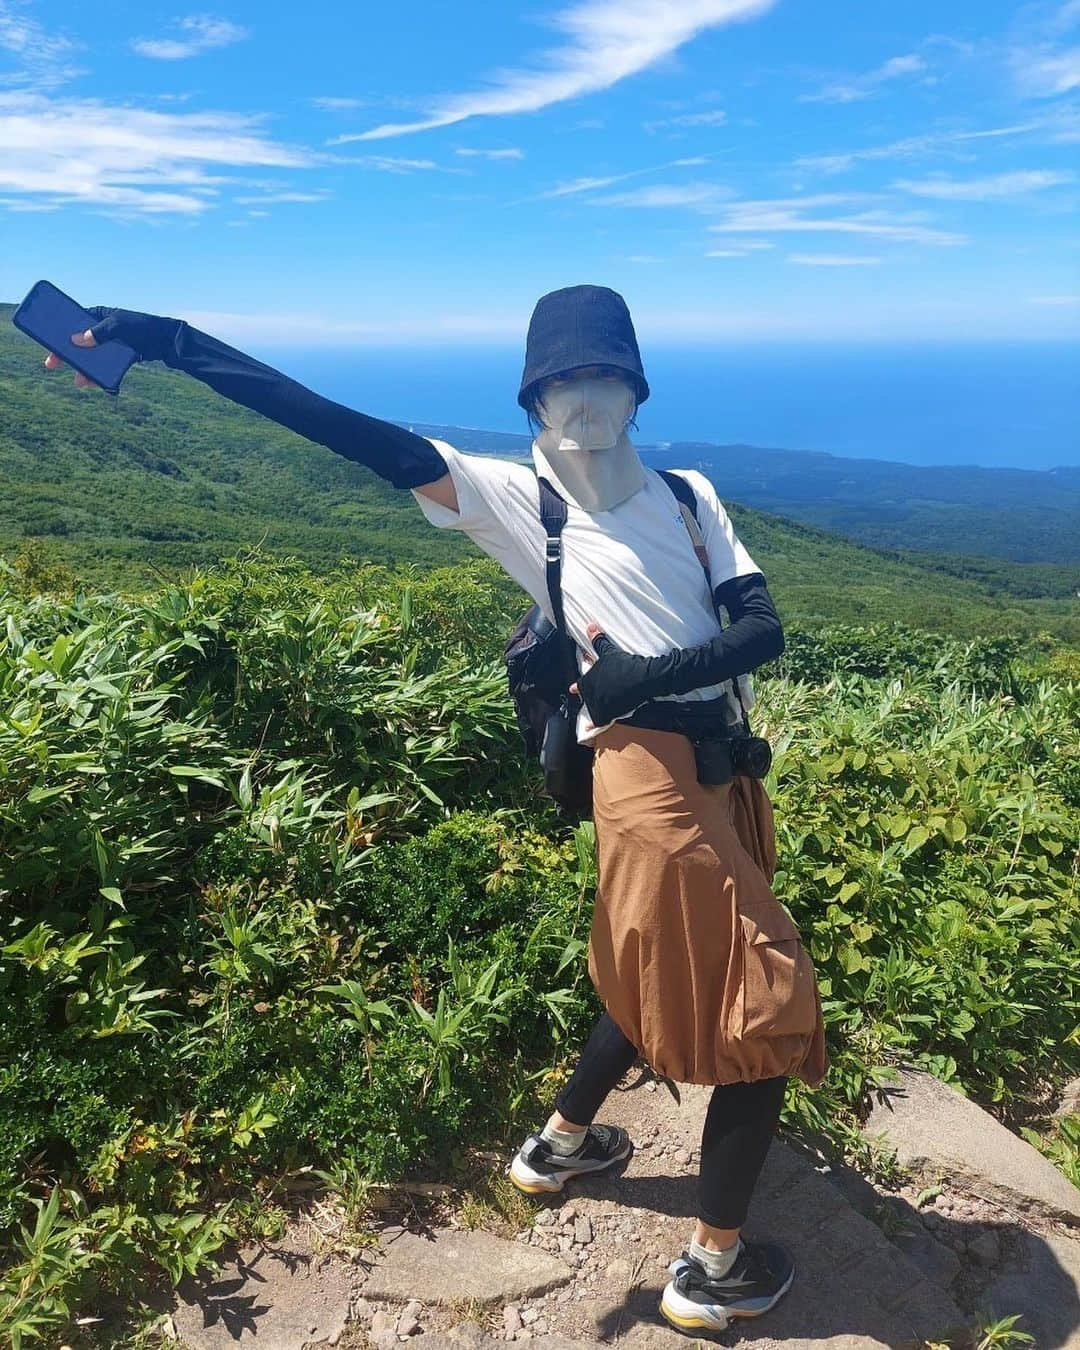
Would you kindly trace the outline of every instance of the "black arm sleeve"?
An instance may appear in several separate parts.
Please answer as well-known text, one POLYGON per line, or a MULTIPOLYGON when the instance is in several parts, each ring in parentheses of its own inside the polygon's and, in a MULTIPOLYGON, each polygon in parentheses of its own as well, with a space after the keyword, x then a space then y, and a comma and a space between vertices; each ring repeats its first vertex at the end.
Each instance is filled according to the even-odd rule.
POLYGON ((599 726, 625 715, 656 696, 685 693, 704 686, 716 684, 743 674, 780 655, 784 648, 783 630, 762 575, 756 573, 726 581, 715 589, 715 598, 728 612, 731 624, 708 642, 692 648, 674 650, 661 656, 649 657, 624 652, 602 633, 593 640, 598 660, 580 676, 578 684, 592 721, 599 726))
POLYGON ((682 694, 703 686, 718 683, 753 670, 782 653, 785 645, 782 626, 762 574, 755 573, 726 581, 714 589, 714 595, 718 604, 726 610, 731 621, 728 627, 707 643, 691 648, 677 650, 655 659, 659 665, 653 676, 659 684, 653 694, 682 694))
POLYGON ((435 481, 448 473, 445 462, 430 441, 393 424, 364 415, 317 394, 279 372, 180 320, 100 307, 91 311, 100 320, 91 330, 98 343, 117 338, 131 345, 142 360, 160 360, 170 367, 195 377, 227 398, 257 412, 348 459, 360 463, 399 488, 413 488, 435 481))

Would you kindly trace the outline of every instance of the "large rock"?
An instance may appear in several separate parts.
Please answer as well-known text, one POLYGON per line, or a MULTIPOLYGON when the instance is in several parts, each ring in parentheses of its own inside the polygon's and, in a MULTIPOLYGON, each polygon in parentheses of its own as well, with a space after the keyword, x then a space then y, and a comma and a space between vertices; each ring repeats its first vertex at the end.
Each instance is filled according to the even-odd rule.
POLYGON ((1063 1090, 1061 1101, 1053 1113, 1055 1117, 1059 1117, 1070 1114, 1080 1114, 1080 1078, 1074 1078, 1067 1083, 1063 1090))
POLYGON ((566 1263, 542 1251, 480 1231, 441 1229, 424 1236, 404 1232, 385 1249, 363 1285, 364 1297, 403 1300, 414 1297, 425 1303, 450 1303, 464 1299, 508 1302, 545 1292, 568 1281, 574 1273, 566 1263))
POLYGON ((943 1289, 949 1289, 961 1272, 961 1262, 955 1251, 935 1238, 921 1225, 912 1226, 908 1231, 896 1233, 890 1238, 894 1245, 934 1284, 943 1289))
POLYGON ((179 1287, 173 1317, 180 1340, 192 1350, 236 1350, 237 1346, 256 1341, 258 1350, 298 1350, 311 1343, 331 1340, 344 1331, 357 1274, 353 1267, 316 1256, 300 1241, 287 1241, 260 1247, 243 1248, 236 1257, 224 1264, 217 1278, 209 1281, 184 1280, 179 1287))
POLYGON ((1010 1261, 984 1290, 978 1304, 985 1314, 1000 1317, 1017 1313, 1022 1314, 1015 1328, 1030 1333, 1038 1350, 1078 1350, 1080 1346, 1080 1242, 1060 1235, 1025 1232, 1022 1236, 1019 1258, 1010 1261))
POLYGON ((973 1102, 927 1073, 902 1069, 900 1087, 889 1090, 888 1101, 876 1104, 862 1131, 869 1136, 884 1132, 887 1145, 895 1148, 899 1163, 918 1172, 947 1173, 954 1184, 1005 1206, 1080 1226, 1080 1191, 1029 1143, 1011 1132, 973 1102))

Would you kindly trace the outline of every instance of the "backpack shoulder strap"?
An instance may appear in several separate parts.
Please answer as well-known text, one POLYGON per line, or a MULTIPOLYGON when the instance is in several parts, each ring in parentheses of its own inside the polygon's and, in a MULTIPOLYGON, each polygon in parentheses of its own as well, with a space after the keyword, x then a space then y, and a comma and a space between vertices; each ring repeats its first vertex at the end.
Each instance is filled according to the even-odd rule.
POLYGON ((685 526, 690 538, 699 562, 704 570, 710 595, 712 595, 712 584, 707 549, 697 516, 697 497, 692 487, 681 475, 669 470, 658 470, 660 475, 678 502, 685 526))
POLYGON ((697 499, 693 488, 683 476, 671 470, 660 469, 658 473, 672 492, 681 505, 687 505, 696 517, 697 509, 697 499))
POLYGON ((561 536, 567 519, 567 504, 546 478, 540 476, 538 480, 539 492, 539 514, 546 533, 545 563, 546 583, 557 630, 564 637, 566 633, 561 582, 562 549, 561 536))
MULTIPOLYGON (((680 475, 669 470, 657 470, 678 501, 685 526, 690 537, 696 554, 704 572, 709 593, 718 622, 722 622, 712 582, 707 549, 697 516, 697 497, 689 483, 680 475)), ((730 684, 741 713, 744 724, 749 734, 749 722, 740 684, 741 676, 730 679, 730 684)))
POLYGON ((546 533, 545 560, 546 583, 556 628, 565 656, 569 684, 578 678, 577 663, 572 642, 566 629, 561 581, 562 555, 562 533, 568 514, 566 502, 546 478, 539 477, 539 514, 546 533))

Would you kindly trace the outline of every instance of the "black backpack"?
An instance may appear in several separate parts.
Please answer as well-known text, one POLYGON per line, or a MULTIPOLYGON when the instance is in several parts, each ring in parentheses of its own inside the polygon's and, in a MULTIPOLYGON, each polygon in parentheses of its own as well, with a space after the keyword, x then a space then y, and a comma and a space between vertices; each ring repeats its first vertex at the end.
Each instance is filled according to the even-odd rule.
MULTIPOLYGON (((510 693, 528 756, 539 761, 544 771, 546 790, 565 814, 578 820, 591 813, 593 749, 577 741, 576 724, 581 698, 569 693, 569 687, 579 676, 575 644, 566 631, 561 587, 562 531, 567 518, 567 504, 546 478, 539 478, 539 510, 547 538, 545 558, 546 582, 555 621, 551 623, 537 604, 525 611, 507 642, 504 653, 510 693)), ((697 499, 686 479, 668 470, 658 472, 683 508, 688 508, 696 522, 697 499)))

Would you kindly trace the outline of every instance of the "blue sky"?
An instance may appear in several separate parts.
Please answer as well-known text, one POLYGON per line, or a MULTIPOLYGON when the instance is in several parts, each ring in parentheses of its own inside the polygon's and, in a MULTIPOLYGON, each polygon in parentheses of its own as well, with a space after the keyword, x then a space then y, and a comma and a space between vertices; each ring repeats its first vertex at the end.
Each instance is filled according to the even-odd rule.
POLYGON ((101 5, 0 0, 0 298, 17 299, 41 274, 84 300, 184 315, 234 341, 264 345, 519 342, 537 295, 582 280, 615 286, 628 297, 640 332, 657 341, 1076 337, 1080 332, 1080 269, 1076 241, 1080 0, 1024 5, 982 0, 855 5, 849 0, 482 0, 359 6, 336 0, 296 7, 234 1, 211 12, 126 0, 101 5))

